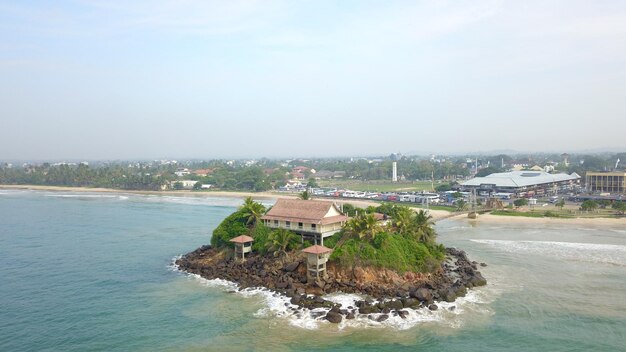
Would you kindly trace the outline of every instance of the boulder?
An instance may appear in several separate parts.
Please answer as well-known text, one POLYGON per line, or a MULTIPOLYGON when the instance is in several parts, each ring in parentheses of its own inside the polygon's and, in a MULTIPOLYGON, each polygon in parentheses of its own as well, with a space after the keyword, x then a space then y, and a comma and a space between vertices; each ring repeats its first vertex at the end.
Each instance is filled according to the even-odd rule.
POLYGON ((409 312, 405 310, 400 310, 396 312, 398 313, 398 314, 402 319, 406 319, 407 315, 408 317, 409 312))
POLYGON ((438 306, 435 304, 430 304, 428 307, 429 310, 434 311, 438 310, 438 306))
POLYGON ((351 312, 346 315, 346 319, 351 320, 351 319, 355 319, 355 314, 351 312))
POLYGON ((454 292, 457 297, 464 297, 467 293, 467 288, 464 286, 458 286, 460 287, 456 287, 454 292))
POLYGON ((301 299, 300 296, 295 296, 291 298, 290 302, 295 305, 299 305, 301 303, 301 299))
POLYGON ((403 307, 404 308, 412 308, 416 307, 420 305, 420 301, 414 298, 404 298, 406 299, 402 299, 403 307))
POLYGON ((415 290, 411 292, 410 291, 410 296, 419 300, 419 301, 423 301, 427 302, 432 300, 433 298, 432 292, 429 289, 425 288, 419 288, 415 290))
POLYGON ((300 262, 298 261, 291 263, 287 265, 284 267, 284 271, 288 272, 292 272, 296 270, 300 264, 300 262))
POLYGON ((338 312, 332 311, 332 310, 328 312, 324 318, 330 322, 333 323, 337 324, 341 322, 343 318, 341 314, 338 312))
POLYGON ((325 316, 324 312, 316 311, 314 311, 310 313, 311 317, 315 319, 319 318, 320 317, 325 316))
POLYGON ((402 301, 398 300, 393 300, 386 303, 386 306, 390 308, 390 309, 394 309, 398 310, 403 308, 404 307, 402 301))
POLYGON ((457 297, 453 290, 451 289, 450 289, 443 292, 440 292, 441 298, 447 302, 453 302, 455 301, 457 297))
POLYGON ((482 286, 486 285, 487 282, 485 278, 478 272, 476 272, 474 276, 470 279, 470 283, 474 286, 482 286))
POLYGON ((382 322, 388 319, 389 317, 389 315, 387 314, 383 314, 377 318, 376 321, 378 322, 382 322))

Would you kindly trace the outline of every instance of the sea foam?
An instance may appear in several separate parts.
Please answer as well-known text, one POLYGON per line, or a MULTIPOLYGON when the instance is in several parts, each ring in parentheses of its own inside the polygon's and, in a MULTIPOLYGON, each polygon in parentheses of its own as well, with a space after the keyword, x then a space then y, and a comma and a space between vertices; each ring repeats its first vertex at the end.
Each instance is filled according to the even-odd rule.
MULTIPOLYGON (((451 328, 461 328, 468 317, 477 315, 488 316, 494 314, 489 305, 495 298, 495 291, 485 287, 471 289, 466 296, 458 298, 455 302, 437 302, 439 309, 431 312, 428 308, 414 309, 403 309, 409 313, 404 319, 398 315, 390 314, 387 320, 380 322, 376 321, 383 313, 365 314, 356 314, 355 319, 344 319, 336 326, 339 331, 354 329, 377 328, 388 328, 398 330, 407 330, 426 323, 437 324, 451 328)), ((291 303, 289 297, 263 287, 239 289, 239 284, 221 279, 206 279, 198 275, 181 271, 175 263, 179 256, 174 258, 169 268, 174 271, 182 272, 188 277, 205 286, 239 294, 244 297, 261 299, 263 307, 253 314, 257 317, 281 319, 292 326, 310 330, 335 326, 323 318, 329 310, 328 308, 304 309, 291 303)), ((323 296, 324 299, 341 304, 343 309, 350 307, 356 308, 356 302, 365 298, 362 294, 333 293, 323 296)))
POLYGON ((607 264, 622 266, 626 266, 626 246, 610 244, 583 243, 567 242, 541 241, 523 241, 501 240, 483 240, 473 239, 472 242, 488 245, 507 252, 514 253, 523 252, 544 255, 567 260, 607 264))

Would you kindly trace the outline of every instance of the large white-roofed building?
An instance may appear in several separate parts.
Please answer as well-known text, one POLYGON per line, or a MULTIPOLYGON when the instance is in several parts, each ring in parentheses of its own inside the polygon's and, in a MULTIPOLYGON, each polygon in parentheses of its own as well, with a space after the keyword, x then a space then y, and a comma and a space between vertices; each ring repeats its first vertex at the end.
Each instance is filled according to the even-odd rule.
POLYGON ((484 177, 477 177, 461 183, 462 190, 470 190, 475 189, 481 194, 489 194, 497 192, 502 192, 513 193, 518 196, 528 196, 549 194, 571 189, 578 183, 581 177, 576 172, 569 175, 564 173, 552 174, 541 171, 510 171, 512 172, 494 173, 484 177))

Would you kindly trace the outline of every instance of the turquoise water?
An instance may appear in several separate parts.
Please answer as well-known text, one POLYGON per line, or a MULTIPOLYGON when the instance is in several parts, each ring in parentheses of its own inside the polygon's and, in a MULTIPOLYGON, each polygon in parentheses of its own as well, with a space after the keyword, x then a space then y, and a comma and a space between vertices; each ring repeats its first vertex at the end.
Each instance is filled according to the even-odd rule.
POLYGON ((264 292, 231 293, 228 283, 210 282, 177 272, 171 265, 173 258, 208 242, 213 228, 239 204, 237 200, 210 198, 146 196, 115 194, 83 194, 0 190, 0 351, 80 351, 95 350, 118 351, 228 351, 251 350, 292 351, 417 351, 623 351, 626 344, 626 228, 561 225, 470 224, 465 221, 444 221, 437 225, 441 242, 466 249, 472 259, 489 263, 482 271, 490 282, 488 286, 474 291, 465 299, 454 304, 456 309, 414 313, 408 321, 390 321, 383 325, 362 320, 338 326, 294 317, 285 312, 283 299, 264 292))

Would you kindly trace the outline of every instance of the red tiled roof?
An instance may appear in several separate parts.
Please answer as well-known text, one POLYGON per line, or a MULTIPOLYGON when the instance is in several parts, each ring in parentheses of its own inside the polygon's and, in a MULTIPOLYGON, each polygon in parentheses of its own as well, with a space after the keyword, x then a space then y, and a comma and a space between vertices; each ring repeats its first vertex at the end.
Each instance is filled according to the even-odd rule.
POLYGON ((246 235, 241 235, 239 236, 234 238, 230 240, 230 242, 239 243, 245 243, 254 241, 255 240, 251 237, 246 235))
POLYGON ((200 175, 205 175, 212 174, 214 170, 212 169, 200 169, 192 171, 193 174, 200 175))
POLYGON ((278 199, 276 203, 262 218, 264 220, 276 220, 319 224, 326 224, 340 222, 347 220, 347 216, 340 215, 325 217, 326 215, 335 204, 326 201, 312 200, 286 199, 278 199))
POLYGON ((304 253, 317 254, 322 254, 331 252, 331 249, 328 248, 324 246, 318 245, 314 245, 309 247, 308 247, 303 250, 304 253))

